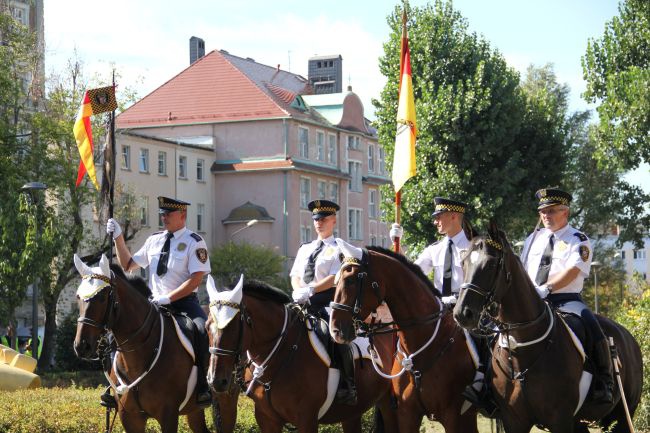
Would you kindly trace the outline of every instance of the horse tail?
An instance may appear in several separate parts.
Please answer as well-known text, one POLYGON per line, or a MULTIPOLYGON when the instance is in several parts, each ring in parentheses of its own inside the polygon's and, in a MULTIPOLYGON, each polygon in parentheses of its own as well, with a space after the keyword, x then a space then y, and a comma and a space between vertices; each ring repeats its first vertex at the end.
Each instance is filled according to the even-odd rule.
POLYGON ((379 406, 374 406, 373 412, 373 416, 372 433, 384 433, 385 431, 385 427, 383 418, 381 412, 378 407, 379 406))

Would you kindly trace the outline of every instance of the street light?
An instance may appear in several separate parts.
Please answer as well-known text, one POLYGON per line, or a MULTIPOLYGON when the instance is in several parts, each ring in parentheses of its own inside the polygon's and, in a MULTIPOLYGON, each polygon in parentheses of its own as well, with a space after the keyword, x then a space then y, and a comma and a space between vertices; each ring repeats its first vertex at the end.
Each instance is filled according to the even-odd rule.
MULTIPOLYGON (((32 343, 32 357, 38 360, 38 297, 37 280, 36 278, 32 285, 32 337, 31 335, 32 343)), ((28 205, 32 206, 36 206, 38 202, 38 191, 47 189, 47 185, 39 182, 31 182, 24 184, 20 191, 26 195, 28 205)), ((34 219, 36 238, 38 242, 38 220, 36 215, 34 219)))
POLYGON ((592 268, 594 268, 594 298, 595 306, 594 310, 595 314, 598 314, 598 297, 597 276, 597 268, 601 266, 601 263, 598 261, 593 261, 591 264, 592 268))
POLYGON ((251 227, 259 222, 260 221, 256 219, 252 219, 247 222, 245 226, 240 228, 231 234, 230 237, 231 241, 233 239, 235 235, 244 230, 251 227))

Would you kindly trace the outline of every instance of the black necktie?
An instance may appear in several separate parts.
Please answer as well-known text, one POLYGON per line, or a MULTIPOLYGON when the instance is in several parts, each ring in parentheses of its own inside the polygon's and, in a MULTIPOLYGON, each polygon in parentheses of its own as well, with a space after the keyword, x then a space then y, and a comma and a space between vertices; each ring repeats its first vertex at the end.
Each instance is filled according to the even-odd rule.
POLYGON ((549 274, 552 262, 552 258, 554 245, 554 235, 551 235, 548 243, 542 255, 539 266, 535 281, 537 285, 543 285, 548 279, 549 274))
POLYGON ((322 240, 320 240, 316 248, 309 257, 305 270, 304 274, 303 279, 305 283, 309 283, 314 280, 315 270, 315 262, 318 255, 323 248, 324 244, 322 240))
POLYGON ((444 264, 442 296, 450 296, 451 294, 452 267, 453 261, 453 253, 452 248, 453 242, 450 238, 448 242, 448 247, 445 255, 444 264))
POLYGON ((167 273, 167 265, 169 256, 170 244, 171 238, 173 237, 173 233, 167 232, 166 239, 162 249, 160 255, 157 267, 157 276, 161 276, 167 273))

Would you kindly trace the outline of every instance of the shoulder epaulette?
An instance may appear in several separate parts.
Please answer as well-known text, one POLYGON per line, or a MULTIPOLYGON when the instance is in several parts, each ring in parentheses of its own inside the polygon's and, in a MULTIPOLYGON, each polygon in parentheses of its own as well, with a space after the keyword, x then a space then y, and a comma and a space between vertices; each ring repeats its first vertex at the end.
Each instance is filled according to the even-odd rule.
POLYGON ((164 232, 162 231, 158 231, 160 232, 156 232, 152 234, 152 236, 155 235, 161 234, 164 232))
POLYGON ((201 236, 193 232, 190 236, 198 242, 202 241, 203 240, 201 236))
POLYGON ((576 232, 575 234, 574 232, 574 236, 578 237, 581 242, 584 242, 588 240, 588 237, 584 234, 580 232, 576 232))

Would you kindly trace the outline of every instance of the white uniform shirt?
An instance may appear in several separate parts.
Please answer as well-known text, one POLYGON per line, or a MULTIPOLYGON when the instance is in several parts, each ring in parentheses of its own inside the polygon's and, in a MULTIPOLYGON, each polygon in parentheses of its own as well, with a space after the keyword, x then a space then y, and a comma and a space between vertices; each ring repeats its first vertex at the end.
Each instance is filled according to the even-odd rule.
POLYGON ((308 260, 313 251, 318 247, 319 240, 315 240, 311 242, 301 245, 298 251, 290 273, 290 278, 296 276, 300 277, 302 286, 306 286, 319 281, 331 275, 335 275, 341 267, 341 262, 339 258, 340 253, 338 245, 333 235, 323 240, 323 248, 316 258, 315 265, 313 282, 305 283, 302 280, 308 260))
POLYGON ((550 229, 542 228, 527 237, 522 252, 522 260, 526 260, 524 266, 531 280, 535 282, 542 256, 551 236, 554 236, 554 245, 551 266, 547 280, 551 280, 553 276, 567 269, 577 267, 580 271, 577 277, 565 287, 554 289, 552 293, 581 293, 584 280, 589 275, 592 258, 592 251, 588 237, 567 224, 565 227, 554 233, 550 229))
POLYGON ((167 231, 156 233, 150 236, 140 250, 133 255, 133 261, 142 268, 150 267, 150 287, 154 295, 166 295, 177 288, 184 282, 190 278, 191 274, 201 271, 208 274, 211 269, 205 241, 198 235, 185 227, 174 232, 170 242, 169 258, 167 264, 168 268, 167 273, 162 276, 157 275, 157 268, 161 252, 166 239, 167 231))
MULTIPOLYGON (((442 293, 445 255, 448 247, 449 236, 445 236, 442 240, 427 247, 414 262, 427 276, 433 269, 434 273, 434 286, 442 293)), ((465 234, 464 230, 462 230, 451 239, 453 243, 452 248, 453 259, 452 270, 451 289, 452 293, 457 294, 464 280, 464 274, 462 266, 461 259, 469 248, 470 243, 465 234)))

